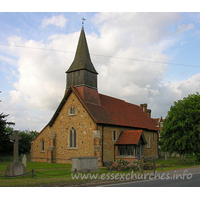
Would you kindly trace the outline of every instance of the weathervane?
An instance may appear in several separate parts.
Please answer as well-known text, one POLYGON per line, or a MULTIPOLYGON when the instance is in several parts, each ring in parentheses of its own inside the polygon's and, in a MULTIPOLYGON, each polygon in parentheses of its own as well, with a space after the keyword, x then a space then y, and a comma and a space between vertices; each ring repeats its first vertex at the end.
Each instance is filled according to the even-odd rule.
POLYGON ((82 26, 84 26, 84 21, 87 19, 83 18, 82 18, 82 26))

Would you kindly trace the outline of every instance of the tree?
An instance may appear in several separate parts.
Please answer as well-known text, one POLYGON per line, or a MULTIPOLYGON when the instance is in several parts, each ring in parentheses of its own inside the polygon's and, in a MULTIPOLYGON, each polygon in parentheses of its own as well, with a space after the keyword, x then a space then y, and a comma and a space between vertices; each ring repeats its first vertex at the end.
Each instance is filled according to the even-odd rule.
POLYGON ((3 155, 9 154, 13 152, 12 151, 13 146, 11 142, 10 143, 10 139, 9 137, 11 136, 12 132, 7 126, 8 125, 13 125, 15 124, 11 122, 7 122, 7 120, 5 118, 9 115, 6 115, 2 113, 0 115, 0 154, 3 155))
POLYGON ((36 131, 32 131, 30 132, 26 130, 25 131, 21 131, 19 132, 19 136, 23 137, 21 138, 23 139, 19 140, 19 153, 22 154, 29 153, 29 152, 31 148, 31 143, 38 134, 38 132, 36 131))
POLYGON ((161 133, 161 140, 160 142, 161 146, 161 150, 171 153, 176 152, 181 155, 190 154, 194 154, 197 161, 200 161, 200 93, 195 93, 197 94, 192 94, 187 97, 183 98, 183 100, 179 100, 178 102, 174 102, 174 106, 171 106, 170 110, 167 115, 163 123, 163 127, 161 133))

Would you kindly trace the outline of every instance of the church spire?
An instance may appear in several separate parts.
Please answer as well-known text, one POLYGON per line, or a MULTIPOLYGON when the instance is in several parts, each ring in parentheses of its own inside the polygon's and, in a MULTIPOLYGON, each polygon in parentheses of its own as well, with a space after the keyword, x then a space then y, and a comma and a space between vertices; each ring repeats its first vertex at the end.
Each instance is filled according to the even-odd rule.
POLYGON ((83 25, 82 28, 80 35, 76 52, 75 57, 73 62, 67 71, 66 70, 67 76, 67 84, 66 88, 69 88, 71 84, 72 85, 77 87, 80 86, 86 86, 95 89, 97 89, 97 74, 98 74, 94 67, 90 57, 89 51, 83 25))
POLYGON ((74 60, 70 67, 66 72, 67 73, 84 69, 93 73, 98 74, 93 65, 91 60, 87 43, 85 35, 84 28, 82 27, 81 33, 80 35, 78 44, 74 60))

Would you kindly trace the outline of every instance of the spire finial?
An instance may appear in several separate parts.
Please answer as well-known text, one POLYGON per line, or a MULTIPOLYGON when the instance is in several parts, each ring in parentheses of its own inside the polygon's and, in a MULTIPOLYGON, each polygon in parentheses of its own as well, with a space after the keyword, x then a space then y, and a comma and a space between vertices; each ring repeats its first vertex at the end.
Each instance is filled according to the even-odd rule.
POLYGON ((82 18, 82 27, 84 27, 84 21, 87 19, 83 18, 82 18))

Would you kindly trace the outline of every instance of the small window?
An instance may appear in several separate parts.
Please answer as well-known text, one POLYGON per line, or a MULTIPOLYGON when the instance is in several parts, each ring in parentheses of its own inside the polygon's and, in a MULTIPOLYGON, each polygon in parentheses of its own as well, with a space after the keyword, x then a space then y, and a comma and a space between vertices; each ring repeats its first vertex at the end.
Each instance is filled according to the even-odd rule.
POLYGON ((76 130, 73 128, 71 128, 69 136, 70 137, 69 140, 69 144, 70 148, 75 148, 76 146, 76 130))
POLYGON ((76 110, 75 106, 71 106, 70 109, 70 115, 75 115, 76 111, 76 110))
POLYGON ((155 141, 155 134, 153 132, 153 144, 155 141))
POLYGON ((114 129, 113 134, 113 139, 115 142, 116 138, 116 131, 114 129))
POLYGON ((41 151, 44 151, 44 140, 42 140, 41 143, 41 151))

